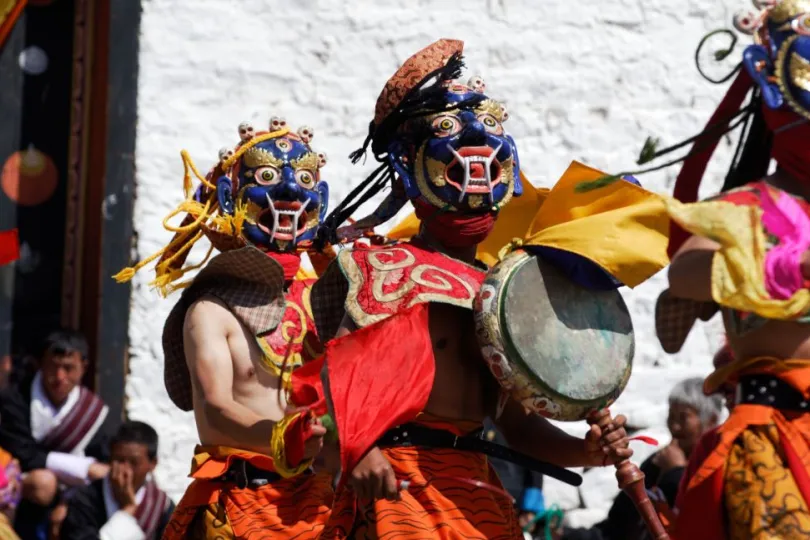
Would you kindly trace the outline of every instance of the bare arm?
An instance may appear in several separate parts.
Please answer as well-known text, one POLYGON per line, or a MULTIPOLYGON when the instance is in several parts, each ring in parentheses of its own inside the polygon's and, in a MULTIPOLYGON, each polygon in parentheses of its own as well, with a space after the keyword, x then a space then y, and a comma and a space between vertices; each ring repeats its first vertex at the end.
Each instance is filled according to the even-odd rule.
POLYGON ((259 415, 234 400, 233 395, 234 371, 228 340, 230 330, 237 321, 225 319, 234 316, 215 301, 203 299, 197 302, 188 310, 184 327, 184 351, 195 389, 202 400, 204 415, 210 425, 220 432, 228 434, 231 438, 250 448, 268 448, 274 422, 259 415))
POLYGON ((539 460, 555 464, 562 467, 570 467, 585 466, 589 464, 589 459, 586 453, 583 439, 572 436, 552 424, 546 419, 538 415, 527 413, 523 407, 514 400, 510 400, 496 424, 506 439, 510 447, 517 451, 539 460))
POLYGON ((720 246, 713 241, 699 236, 692 236, 683 244, 673 258, 668 273, 670 292, 677 297, 699 301, 712 301, 711 282, 711 271, 714 254, 720 246))
POLYGON ((529 412, 517 402, 510 400, 497 424, 510 446, 516 450, 539 460, 565 467, 594 467, 610 465, 631 457, 633 452, 629 447, 629 440, 625 429, 626 419, 623 415, 612 417, 607 409, 594 412, 588 418, 590 428, 584 439, 574 437, 557 428, 544 418, 529 412))

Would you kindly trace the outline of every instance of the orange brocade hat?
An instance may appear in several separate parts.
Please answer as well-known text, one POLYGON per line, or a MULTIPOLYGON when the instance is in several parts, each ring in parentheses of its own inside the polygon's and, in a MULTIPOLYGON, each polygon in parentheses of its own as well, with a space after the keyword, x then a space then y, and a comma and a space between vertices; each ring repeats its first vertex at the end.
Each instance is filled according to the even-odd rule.
POLYGON ((426 78, 431 74, 444 67, 450 58, 463 52, 464 41, 449 39, 440 39, 411 56, 395 73, 386 83, 377 100, 373 124, 378 127, 402 102, 408 93, 424 83, 426 78))

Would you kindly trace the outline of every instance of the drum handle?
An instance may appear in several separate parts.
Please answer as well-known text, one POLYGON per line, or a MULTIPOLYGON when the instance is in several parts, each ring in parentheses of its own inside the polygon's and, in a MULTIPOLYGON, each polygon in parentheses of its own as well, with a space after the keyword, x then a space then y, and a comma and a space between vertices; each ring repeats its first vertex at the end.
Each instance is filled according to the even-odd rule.
POLYGON ((632 500, 651 535, 654 540, 671 540, 658 515, 647 493, 644 482, 645 476, 638 466, 627 459, 616 464, 616 476, 620 489, 632 500))
MULTIPOLYGON (((620 488, 632 501, 643 520, 653 540, 671 540, 658 515, 647 493, 644 482, 645 475, 630 459, 625 459, 615 464, 617 481, 620 488)), ((613 421, 612 415, 607 414, 597 423, 605 434, 612 427, 613 421)))

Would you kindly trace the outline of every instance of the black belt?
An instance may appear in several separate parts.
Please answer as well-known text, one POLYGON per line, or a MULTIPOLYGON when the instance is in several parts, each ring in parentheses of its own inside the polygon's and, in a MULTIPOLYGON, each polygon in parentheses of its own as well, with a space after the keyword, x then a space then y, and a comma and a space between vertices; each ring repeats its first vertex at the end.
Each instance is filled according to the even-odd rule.
POLYGON ((758 375, 747 375, 739 378, 737 389, 737 404, 754 404, 768 406, 780 410, 802 412, 810 412, 810 402, 804 398, 803 394, 786 382, 772 375, 762 374, 758 375))
POLYGON ((380 447, 421 447, 439 449, 453 449, 484 454, 488 456, 510 462, 559 480, 574 487, 582 484, 582 477, 577 474, 562 467, 535 459, 504 446, 482 439, 480 433, 464 436, 457 436, 448 431, 429 428, 415 424, 406 424, 396 427, 386 432, 376 444, 380 447))
MULTIPOLYGON (((238 488, 243 489, 248 487, 257 488, 283 479, 278 473, 258 468, 241 459, 234 459, 226 472, 214 481, 222 482, 235 483, 238 488)), ((307 470, 304 474, 311 472, 307 470)))

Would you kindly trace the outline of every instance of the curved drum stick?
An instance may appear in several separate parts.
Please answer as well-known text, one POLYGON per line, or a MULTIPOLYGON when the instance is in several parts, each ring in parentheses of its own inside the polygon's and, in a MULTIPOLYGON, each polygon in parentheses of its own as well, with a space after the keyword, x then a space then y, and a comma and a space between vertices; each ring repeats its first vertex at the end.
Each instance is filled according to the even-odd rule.
MULTIPOLYGON (((660 520, 648 495, 644 484, 645 474, 627 458, 615 464, 616 476, 620 489, 631 499, 642 518, 653 540, 671 540, 660 520)), ((596 423, 603 430, 603 436, 613 428, 613 417, 608 413, 596 423)))

